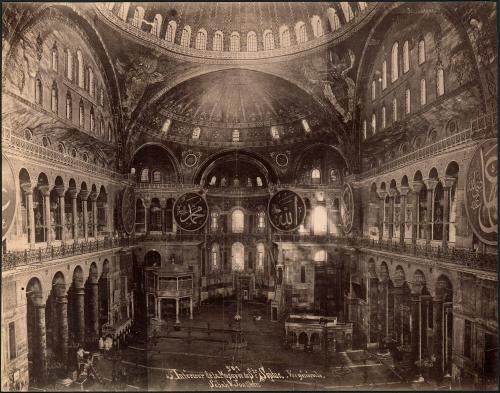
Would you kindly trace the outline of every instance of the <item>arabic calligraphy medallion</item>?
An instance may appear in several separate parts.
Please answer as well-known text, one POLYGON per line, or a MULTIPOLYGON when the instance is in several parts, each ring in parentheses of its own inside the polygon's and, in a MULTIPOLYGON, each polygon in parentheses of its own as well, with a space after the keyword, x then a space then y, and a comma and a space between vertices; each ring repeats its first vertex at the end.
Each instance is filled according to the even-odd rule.
POLYGON ((205 224, 208 217, 208 206, 204 198, 198 194, 190 192, 184 194, 175 201, 174 208, 174 219, 181 229, 188 231, 195 231, 201 229, 205 224))
POLYGON ((302 223, 305 217, 306 209, 304 202, 298 194, 289 190, 281 190, 272 196, 268 205, 268 216, 271 223, 277 230, 288 232, 297 229, 302 223))
POLYGON ((341 204, 341 217, 345 232, 350 233, 352 229, 354 220, 354 196, 352 188, 350 184, 345 184, 342 195, 341 204))
POLYGON ((133 232, 135 224, 135 200, 134 189, 131 187, 126 187, 123 193, 122 200, 122 220, 124 229, 127 234, 131 234, 133 232))
POLYGON ((498 210, 497 206, 498 194, 498 181, 497 177, 498 171, 497 162, 498 158, 497 149, 497 141, 492 139, 485 142, 477 148, 470 162, 467 174, 465 188, 465 205, 468 219, 471 227, 478 238, 483 242, 489 245, 496 245, 498 233, 498 210))
POLYGON ((15 182, 16 177, 10 162, 5 155, 2 154, 2 240, 5 239, 13 224, 15 219, 17 202, 17 196, 15 182))

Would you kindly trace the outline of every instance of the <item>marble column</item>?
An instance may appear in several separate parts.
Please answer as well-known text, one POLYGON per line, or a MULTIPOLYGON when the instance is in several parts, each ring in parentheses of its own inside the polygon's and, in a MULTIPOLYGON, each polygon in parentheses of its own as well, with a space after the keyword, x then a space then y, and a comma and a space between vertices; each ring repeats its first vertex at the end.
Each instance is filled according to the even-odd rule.
POLYGON ((388 237, 392 242, 392 240, 394 236, 394 213, 395 199, 397 195, 397 190, 395 189, 390 189, 389 192, 389 207, 388 228, 388 237))
POLYGON ((79 345, 83 345, 85 341, 85 318, 84 309, 85 289, 82 287, 75 287, 73 292, 74 298, 74 306, 75 336, 76 341, 79 345))
POLYGON ((394 337, 396 341, 400 344, 404 343, 402 339, 403 333, 403 327, 401 322, 402 320, 401 307, 404 301, 403 296, 404 298, 404 291, 402 287, 396 287, 393 289, 394 299, 394 337))
POLYGON ((144 202, 145 213, 144 218, 145 216, 145 231, 147 237, 150 233, 150 222, 151 218, 150 215, 151 199, 149 198, 144 198, 143 202, 144 202))
POLYGON ((436 359, 436 367, 441 376, 443 372, 443 365, 442 367, 443 357, 443 317, 443 297, 439 295, 434 297, 433 304, 433 327, 434 335, 433 352, 436 359))
POLYGON ((412 225, 412 244, 416 246, 416 239, 418 238, 419 230, 419 225, 421 224, 419 221, 419 210, 420 196, 420 192, 423 186, 423 182, 419 181, 413 181, 413 192, 414 200, 413 204, 412 225))
POLYGON ((194 298, 190 297, 190 318, 192 321, 193 317, 193 299, 194 298))
POLYGON ((88 231, 88 220, 87 201, 89 196, 89 192, 85 190, 81 190, 80 193, 80 198, 82 202, 83 220, 82 226, 83 228, 83 233, 85 240, 86 241, 87 241, 89 236, 88 231))
POLYGON ((21 187, 25 193, 26 197, 26 204, 28 227, 28 237, 30 248, 35 248, 35 221, 34 217, 33 196, 33 190, 30 183, 25 183, 21 185, 21 187))
POLYGON ((426 224, 426 244, 429 244, 432 239, 433 215, 434 194, 434 190, 439 180, 431 179, 426 179, 425 182, 427 189, 427 201, 426 224))
POLYGON ((387 193, 385 190, 381 190, 377 192, 380 198, 379 221, 379 240, 380 242, 383 238, 384 234, 384 222, 386 221, 385 212, 385 199, 387 195, 387 193))
POLYGON ((90 290, 89 296, 90 295, 89 304, 90 314, 89 312, 90 320, 90 336, 89 338, 91 342, 96 342, 99 338, 99 287, 97 280, 94 282, 90 282, 89 286, 90 290))
POLYGON ((407 186, 402 186, 400 190, 400 229, 399 233, 400 239, 399 238, 400 244, 404 244, 405 242, 406 219, 407 196, 409 191, 409 187, 407 186))
POLYGON ((420 354, 420 348, 421 328, 420 309, 421 305, 420 298, 420 294, 412 292, 411 297, 411 342, 412 360, 414 361, 419 360, 420 354))
POLYGON ((68 356, 68 351, 69 333, 68 329, 67 308, 68 303, 66 294, 57 296, 57 315, 59 327, 59 345, 58 347, 60 352, 59 357, 63 365, 67 366, 68 356))
POLYGON ((75 243, 78 238, 78 224, 77 197, 78 193, 75 187, 71 189, 69 189, 69 195, 71 199, 72 215, 72 236, 75 241, 75 243))
POLYGON ((449 232, 450 218, 450 197, 451 189, 455 181, 455 177, 445 177, 442 181, 444 193, 443 214, 443 226, 442 245, 443 249, 447 249, 448 247, 449 232))
POLYGON ((32 299, 35 308, 36 330, 36 341, 34 350, 35 368, 37 371, 39 379, 43 383, 47 378, 47 352, 46 329, 45 306, 41 295, 35 295, 32 299))
POLYGON ((162 235, 165 235, 166 233, 166 203, 167 203, 166 199, 162 199, 160 202, 161 212, 161 219, 162 235))
POLYGON ((179 300, 180 299, 176 298, 176 324, 179 324, 180 323, 179 316, 179 300))
POLYGON ((60 216, 59 222, 61 234, 61 241, 65 241, 67 238, 67 232, 65 222, 65 197, 64 199, 65 193, 64 186, 60 185, 62 186, 56 186, 55 189, 57 193, 58 198, 59 210, 59 218, 60 216))
POLYGON ((98 233, 97 208, 97 199, 98 195, 97 192, 93 191, 90 194, 91 203, 92 209, 92 237, 97 238, 98 233))
POLYGON ((48 185, 41 185, 43 186, 38 186, 38 188, 42 194, 43 198, 44 208, 44 219, 45 239, 48 245, 51 243, 52 237, 51 223, 50 214, 50 191, 48 185))
POLYGON ((161 321, 161 316, 162 318, 161 311, 161 298, 157 298, 157 308, 156 306, 157 316, 158 320, 161 321))

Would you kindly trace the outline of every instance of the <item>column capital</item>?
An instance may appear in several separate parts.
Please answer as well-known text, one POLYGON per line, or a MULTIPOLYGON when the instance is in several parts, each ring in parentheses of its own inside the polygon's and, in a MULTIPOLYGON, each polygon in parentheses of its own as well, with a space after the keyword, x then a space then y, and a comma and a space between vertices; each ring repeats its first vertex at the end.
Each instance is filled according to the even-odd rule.
POLYGON ((58 304, 67 304, 68 302, 68 297, 65 293, 64 295, 58 295, 56 298, 58 304))
POLYGON ((54 187, 54 189, 59 197, 64 197, 65 191, 65 189, 63 185, 58 185, 54 187))
POLYGON ((33 188, 30 182, 25 182, 21 184, 20 185, 21 189, 28 195, 31 195, 33 192, 33 188))
POLYGON ((401 186, 399 191, 401 196, 407 196, 407 195, 410 190, 409 186, 401 186))
POLYGON ((421 282, 411 282, 410 285, 411 295, 416 296, 421 295, 424 287, 425 285, 425 283, 421 282))
POLYGON ((413 184, 413 192, 418 194, 421 190, 424 184, 422 181, 414 181, 413 184))
POLYGON ((92 202, 96 202, 98 197, 98 193, 95 191, 91 191, 93 192, 90 192, 89 196, 92 202))
POLYGON ((452 187, 456 180, 456 178, 451 176, 446 176, 442 178, 441 177, 440 181, 445 189, 448 189, 452 187))
POLYGON ((396 197, 398 194, 398 190, 394 188, 390 188, 388 192, 389 196, 392 198, 396 197))
POLYGON ((434 190, 436 186, 439 182, 437 179, 433 179, 429 178, 430 179, 425 179, 424 181, 428 190, 429 191, 430 191, 434 190))
POLYGON ((73 294, 76 295, 85 295, 85 289, 82 285, 82 287, 74 287, 73 290, 73 294))
POLYGON ((68 191, 69 195, 71 199, 77 199, 78 195, 78 192, 76 188, 69 188, 68 191))
POLYGON ((386 193, 388 192, 384 190, 380 190, 376 192, 378 193, 380 199, 384 200, 388 193, 386 193))
POLYGON ((162 209, 166 209, 167 205, 167 199, 165 198, 161 198, 160 201, 160 206, 162 209))
POLYGON ((50 189, 48 185, 38 185, 37 187, 41 193, 44 197, 48 197, 50 194, 50 189))
POLYGON ((88 190, 80 190, 79 195, 81 200, 86 201, 87 201, 88 197, 89 197, 89 193, 88 190))

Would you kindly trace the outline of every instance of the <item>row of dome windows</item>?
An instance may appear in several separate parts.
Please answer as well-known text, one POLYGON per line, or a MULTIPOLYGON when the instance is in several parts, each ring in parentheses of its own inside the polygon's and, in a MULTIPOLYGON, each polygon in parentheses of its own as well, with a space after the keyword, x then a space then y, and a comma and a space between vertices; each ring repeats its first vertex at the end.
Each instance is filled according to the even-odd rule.
MULTIPOLYGON (((270 129, 271 135, 273 140, 279 140, 280 138, 279 128, 276 126, 271 126, 270 129)), ((196 140, 200 139, 201 133, 201 127, 194 127, 192 134, 191 139, 196 140)), ((236 129, 232 131, 232 142, 240 142, 240 130, 236 129)), ((171 119, 167 119, 164 123, 161 131, 165 134, 167 134, 170 128, 171 124, 171 119)), ((312 131, 306 119, 302 119, 301 122, 302 125, 306 134, 312 133, 312 131)))
MULTIPOLYGON (((96 123, 94 109, 91 104, 90 108, 89 125, 91 133, 97 133, 98 136, 104 137, 109 141, 115 140, 110 124, 108 124, 107 134, 106 134, 104 119, 102 115, 99 115, 98 130, 96 130, 96 123)), ((57 115, 59 114, 59 94, 57 82, 53 81, 51 89, 50 102, 50 110, 57 115)), ((43 85, 40 78, 37 78, 35 82, 35 103, 43 107, 43 85)), ((65 115, 66 119, 71 121, 73 118, 73 106, 71 94, 69 90, 66 95, 65 115)), ((85 128, 85 108, 83 98, 80 98, 78 123, 81 128, 85 128)))
MULTIPOLYGON (((436 72, 436 93, 437 97, 443 96, 445 92, 444 83, 444 72, 442 67, 439 67, 436 72)), ((423 108, 427 103, 427 93, 426 80, 421 78, 420 85, 420 104, 423 108)), ((411 114, 411 91, 409 87, 405 91, 405 115, 411 114)), ((392 121, 393 123, 399 120, 398 113, 398 101, 395 96, 392 101, 392 121)), ((386 108, 383 104, 381 111, 380 129, 385 129, 387 125, 386 122, 386 108)), ((377 117, 375 113, 373 113, 371 119, 371 131, 373 135, 377 132, 377 117)), ((363 120, 363 136, 366 140, 368 129, 367 120, 363 120)))
MULTIPOLYGON (((135 9, 133 18, 131 24, 141 30, 143 23, 151 25, 151 33, 160 39, 161 26, 163 19, 161 15, 157 14, 151 24, 144 20, 145 9, 139 6, 135 9)), ((279 29, 279 43, 280 47, 285 48, 292 45, 290 29, 286 25, 282 25, 279 29)), ((295 30, 296 40, 298 44, 308 41, 306 26, 303 21, 299 21, 295 26, 295 30)), ((195 42, 195 49, 202 50, 207 50, 207 31, 202 28, 197 31, 195 42)), ((336 32, 341 26, 340 19, 335 9, 329 7, 327 14, 331 30, 336 32)), ((324 35, 323 23, 321 19, 318 15, 314 15, 311 19, 311 25, 314 37, 320 37, 324 35)), ((264 50, 270 50, 275 49, 275 40, 273 32, 270 28, 263 32, 263 46, 264 50)), ((164 39, 168 42, 174 43, 177 29, 177 22, 173 20, 168 22, 164 39)), ((223 32, 219 30, 214 33, 212 51, 224 51, 224 36, 223 32)), ((247 35, 246 51, 251 52, 258 50, 257 39, 257 34, 253 31, 249 31, 247 35)), ((185 25, 182 31, 180 41, 180 45, 186 47, 191 47, 191 26, 185 25)), ((240 35, 237 31, 230 34, 230 40, 229 51, 236 52, 241 50, 240 35)), ((354 19, 354 13, 349 2, 340 2, 341 7, 346 23, 354 19)), ((128 11, 131 3, 122 3, 118 11, 118 17, 127 22, 128 11)), ((358 2, 359 11, 364 11, 367 7, 367 2, 358 2)), ((107 3, 108 10, 111 10, 115 3, 107 3)))
MULTIPOLYGON (((92 66, 85 66, 82 52, 78 49, 75 57, 69 48, 64 51, 65 57, 65 77, 72 82, 76 80, 77 86, 84 90, 93 98, 95 98, 96 92, 96 86, 95 75, 92 66)), ((51 70, 57 73, 59 69, 59 51, 56 43, 54 42, 51 55, 51 70)), ((99 89, 98 105, 104 106, 104 90, 101 86, 99 89)))

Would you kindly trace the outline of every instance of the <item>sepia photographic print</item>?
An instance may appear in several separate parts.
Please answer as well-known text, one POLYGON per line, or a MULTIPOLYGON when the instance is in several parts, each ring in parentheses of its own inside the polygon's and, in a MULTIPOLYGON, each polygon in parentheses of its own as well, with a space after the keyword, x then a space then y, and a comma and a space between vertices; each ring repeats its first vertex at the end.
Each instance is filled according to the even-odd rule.
POLYGON ((497 10, 495 2, 284 2, 2 3, 2 188, 1 391, 381 391, 498 390, 498 351, 497 10))

